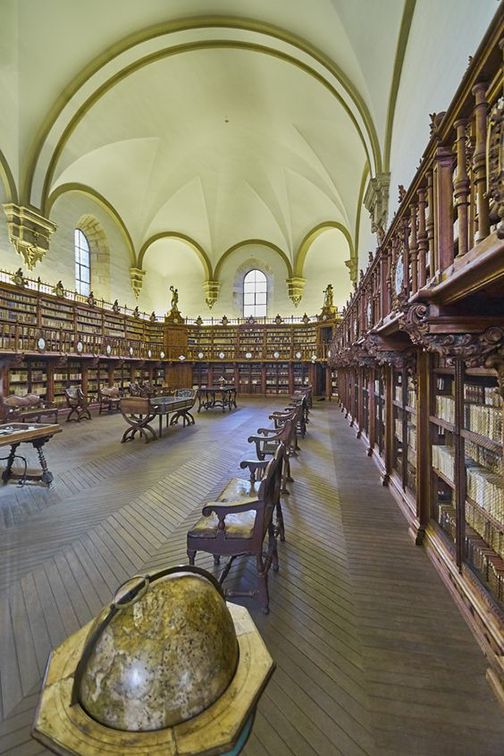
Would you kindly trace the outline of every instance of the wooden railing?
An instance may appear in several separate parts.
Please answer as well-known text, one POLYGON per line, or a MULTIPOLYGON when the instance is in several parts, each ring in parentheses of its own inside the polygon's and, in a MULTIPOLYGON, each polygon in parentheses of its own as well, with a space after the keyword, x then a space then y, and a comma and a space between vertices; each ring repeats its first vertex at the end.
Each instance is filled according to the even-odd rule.
POLYGON ((374 257, 371 252, 368 266, 346 306, 331 348, 335 362, 368 332, 385 327, 406 303, 418 300, 434 301, 448 281, 477 275, 478 256, 485 255, 487 267, 485 273, 493 281, 504 277, 504 183, 503 8, 501 4, 497 17, 482 42, 446 112, 431 115, 431 137, 408 191, 400 190, 400 205, 374 257))

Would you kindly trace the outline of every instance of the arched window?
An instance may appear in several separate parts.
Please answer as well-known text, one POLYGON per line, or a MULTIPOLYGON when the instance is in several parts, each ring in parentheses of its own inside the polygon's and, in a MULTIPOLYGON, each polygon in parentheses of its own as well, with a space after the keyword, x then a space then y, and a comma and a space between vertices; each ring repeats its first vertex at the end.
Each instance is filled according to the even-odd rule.
POLYGON ((262 317, 267 315, 267 280, 265 274, 259 270, 255 269, 248 272, 245 276, 243 282, 243 313, 244 317, 262 317))
POLYGON ((79 229, 75 229, 74 234, 75 271, 76 291, 80 294, 87 296, 90 292, 90 250, 88 241, 83 232, 79 229))

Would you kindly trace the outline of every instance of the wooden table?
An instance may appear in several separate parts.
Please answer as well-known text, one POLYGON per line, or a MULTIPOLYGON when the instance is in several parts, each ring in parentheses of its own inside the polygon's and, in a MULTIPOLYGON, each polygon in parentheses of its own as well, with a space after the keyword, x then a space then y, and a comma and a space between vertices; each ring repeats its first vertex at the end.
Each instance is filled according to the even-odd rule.
POLYGON ((235 386, 209 386, 198 389, 198 414, 202 408, 206 410, 216 408, 222 408, 222 412, 225 412, 226 407, 230 410, 238 405, 236 401, 237 390, 235 386))
POLYGON ((48 468, 42 447, 57 433, 61 432, 61 426, 56 424, 9 423, 11 424, 0 424, 0 446, 10 446, 10 454, 5 458, 8 464, 2 474, 2 479, 5 484, 11 479, 19 480, 22 485, 28 480, 40 480, 49 486, 53 480, 53 476, 48 468), (38 453, 41 468, 41 472, 28 471, 25 458, 15 453, 21 443, 31 443, 38 453), (23 460, 24 464, 24 471, 20 473, 12 471, 13 463, 16 458, 23 460))
POLYGON ((137 432, 147 442, 158 437, 150 424, 157 416, 159 420, 159 437, 161 437, 163 417, 166 417, 166 428, 168 424, 168 415, 172 414, 169 425, 177 424, 179 419, 182 418, 184 426, 194 424, 194 419, 190 411, 195 401, 195 392, 191 391, 190 395, 185 396, 139 397, 127 397, 120 400, 120 411, 129 426, 123 434, 121 442, 132 440, 137 432))

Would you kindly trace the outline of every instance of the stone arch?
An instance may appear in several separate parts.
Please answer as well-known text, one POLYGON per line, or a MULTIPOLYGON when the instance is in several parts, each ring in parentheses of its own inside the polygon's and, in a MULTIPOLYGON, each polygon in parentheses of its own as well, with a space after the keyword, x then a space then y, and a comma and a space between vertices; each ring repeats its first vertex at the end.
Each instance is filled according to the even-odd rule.
MULTIPOLYGON (((295 257, 294 270, 294 275, 302 277, 306 257, 312 244, 321 234, 330 229, 336 229, 340 231, 347 241, 349 252, 349 263, 356 265, 356 255, 352 238, 347 228, 342 224, 336 221, 326 221, 317 225, 306 234, 299 247, 295 257), (355 263, 351 262, 355 260, 355 263)), ((352 266, 349 264, 348 267, 352 266)))
POLYGON ((111 299, 111 279, 110 266, 111 258, 110 247, 104 230, 97 218, 91 214, 83 214, 74 226, 83 232, 88 240, 91 256, 91 287, 96 297, 108 301, 111 299))

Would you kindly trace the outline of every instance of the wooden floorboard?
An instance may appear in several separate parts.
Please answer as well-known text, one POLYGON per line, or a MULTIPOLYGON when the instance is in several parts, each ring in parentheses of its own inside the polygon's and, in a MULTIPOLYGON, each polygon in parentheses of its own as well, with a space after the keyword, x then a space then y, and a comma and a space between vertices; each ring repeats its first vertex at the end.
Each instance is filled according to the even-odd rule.
MULTIPOLYGON (((245 750, 246 756, 329 755, 503 756, 504 721, 485 679, 485 660, 423 551, 411 544, 406 524, 388 491, 379 485, 377 470, 333 404, 315 405, 299 456, 291 463, 295 480, 283 502, 287 541, 279 546, 280 571, 270 576, 271 614, 264 616, 251 599, 232 599, 248 607, 278 667, 259 705, 254 730, 245 750)), ((66 424, 46 449, 55 480, 52 488, 5 486, 0 491, 0 753, 27 756, 49 753, 29 736, 48 652, 107 605, 119 583, 132 574, 186 562, 186 533, 197 517, 204 501, 216 496, 229 478, 240 474, 239 460, 253 455, 246 438, 266 423, 270 410, 285 405, 259 399, 246 401, 233 413, 198 414, 194 428, 172 428, 164 438, 147 445, 140 441, 120 444, 124 423, 118 415, 96 417, 89 424, 66 424)), ((254 564, 250 561, 234 564, 227 581, 230 588, 251 588, 255 580, 254 564)), ((196 562, 210 570, 216 569, 210 556, 201 554, 196 562)))

